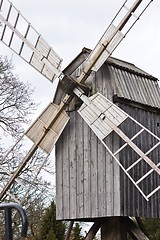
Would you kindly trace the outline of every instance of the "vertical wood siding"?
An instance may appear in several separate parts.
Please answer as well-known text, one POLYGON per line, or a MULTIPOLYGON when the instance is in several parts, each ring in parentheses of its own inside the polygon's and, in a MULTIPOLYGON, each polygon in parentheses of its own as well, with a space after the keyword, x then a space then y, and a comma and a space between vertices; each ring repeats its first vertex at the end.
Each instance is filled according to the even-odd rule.
MULTIPOLYGON (((61 220, 70 219, 82 219, 92 220, 93 218, 111 216, 132 216, 155 217, 160 217, 160 206, 159 202, 160 196, 160 190, 150 198, 152 199, 148 202, 144 199, 123 172, 119 168, 116 162, 112 159, 110 155, 75 110, 75 106, 71 105, 69 114, 71 118, 56 145, 56 191, 57 219, 61 220)), ((92 94, 99 92, 111 100, 114 94, 118 94, 120 97, 135 101, 137 98, 140 104, 150 104, 154 107, 158 104, 160 96, 158 95, 157 84, 155 80, 151 81, 142 77, 131 74, 124 69, 108 66, 104 64, 98 72, 91 75, 87 81, 88 85, 92 85, 92 94), (156 101, 151 94, 150 89, 156 92, 156 101)), ((120 107, 155 133, 160 137, 160 115, 136 108, 123 104, 119 104, 120 107)), ((126 167, 134 161, 137 156, 126 147, 119 156, 122 163, 126 167)), ((106 142, 109 147, 114 150, 122 143, 116 135, 112 133, 107 137, 106 142)), ((153 184, 160 184, 158 176, 152 175, 141 187, 149 191, 153 184)), ((146 152, 145 141, 149 141, 152 146, 154 143, 152 138, 144 135, 137 140, 140 147, 146 152)), ((138 129, 129 122, 125 122, 121 129, 131 135, 138 129)), ((131 172, 137 178, 138 174, 142 174, 148 169, 144 162, 131 172)), ((154 153, 155 161, 159 162, 160 150, 159 147, 154 153)), ((74 72, 74 76, 79 76, 79 69, 74 72)))
MULTIPOLYGON (((98 139, 79 115, 76 111, 71 111, 69 114, 71 118, 68 124, 56 145, 56 187, 57 191, 56 195, 57 199, 57 219, 82 219, 86 218, 88 219, 107 216, 120 215, 120 183, 119 168, 115 162, 112 159, 98 139)), ((100 92, 111 99, 112 93, 110 91, 111 87, 109 85, 111 81, 105 79, 107 75, 105 73, 107 69, 103 69, 96 74, 93 74, 90 79, 92 82, 92 91, 95 92, 99 91, 100 92)), ((114 136, 111 135, 107 140, 107 141, 111 148, 114 146, 112 142, 114 136)))
MULTIPOLYGON (((120 181, 119 176, 119 171, 118 167, 94 134, 76 112, 70 113, 71 119, 58 142, 56 149, 56 165, 57 177, 56 181, 57 197, 57 219, 75 219, 92 218, 116 215, 120 215, 120 201, 118 200, 120 197, 120 190, 119 185, 120 181), (72 120, 76 118, 76 121, 72 120)), ((112 136, 107 139, 109 145, 112 145, 112 136)))
MULTIPOLYGON (((121 214, 127 216, 135 216, 159 218, 160 216, 160 206, 159 202, 160 196, 160 190, 152 196, 148 202, 145 200, 125 175, 122 171, 121 173, 121 182, 120 186, 121 190, 121 214)), ((140 109, 135 108, 122 104, 121 103, 120 107, 129 114, 158 136, 160 137, 160 115, 140 109)), ((143 181, 140 186, 145 192, 149 192, 155 188, 155 186, 160 186, 160 179, 157 173, 153 173, 143 181)), ((146 153, 148 149, 148 146, 151 147, 156 143, 154 139, 148 134, 143 134, 136 141, 137 145, 146 153)), ((136 154, 133 151, 125 149, 125 150, 121 152, 120 157, 121 163, 126 167, 137 158, 136 154)), ((139 176, 145 174, 149 169, 145 162, 141 161, 131 172, 134 178, 138 180, 139 176)), ((124 132, 130 132, 131 136, 135 132, 137 127, 132 124, 128 122, 127 124, 120 126, 124 132)), ((158 147, 148 156, 153 160, 156 165, 159 161, 160 153, 160 147, 158 147)))

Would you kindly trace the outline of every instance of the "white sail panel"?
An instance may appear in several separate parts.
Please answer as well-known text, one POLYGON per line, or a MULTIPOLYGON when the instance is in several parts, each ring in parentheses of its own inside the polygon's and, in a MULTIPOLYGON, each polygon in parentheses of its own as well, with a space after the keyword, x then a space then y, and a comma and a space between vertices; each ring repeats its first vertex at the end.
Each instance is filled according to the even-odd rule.
POLYGON ((90 97, 91 103, 88 105, 84 103, 80 109, 78 111, 79 113, 86 122, 99 138, 103 139, 109 135, 114 129, 111 128, 108 123, 108 120, 112 121, 115 126, 118 126, 128 117, 127 114, 122 111, 118 108, 106 98, 100 94, 98 93, 90 97), (98 109, 101 113, 95 109, 94 110, 94 105, 98 109))
POLYGON ((84 103, 78 111, 79 113, 88 125, 93 131, 104 146, 128 177, 145 199, 148 201, 151 196, 160 189, 160 186, 155 186, 151 192, 145 192, 141 189, 140 184, 143 181, 154 172, 160 176, 160 168, 159 170, 160 162, 156 164, 153 159, 150 158, 149 154, 155 150, 160 144, 160 138, 153 133, 122 110, 109 100, 99 93, 95 94, 89 98, 83 94, 80 90, 77 89, 73 92, 78 96, 79 96, 84 103), (154 138, 156 143, 151 147, 149 142, 149 151, 143 152, 140 147, 133 141, 144 132, 148 132, 147 133, 154 138), (126 169, 122 164, 119 159, 119 153, 126 147, 127 147, 136 153, 135 158, 133 163, 127 163, 130 165, 126 169), (124 144, 121 146, 114 152, 105 144, 105 139, 112 131, 119 137, 123 140, 124 144), (130 137, 125 134, 119 127, 121 123, 125 122, 126 119, 128 119, 139 126, 139 130, 134 136, 130 137), (138 165, 137 164, 143 160, 147 165, 149 170, 143 174, 143 172, 139 178, 140 179, 135 179, 129 171, 138 165))
POLYGON ((39 143, 39 147, 42 148, 45 152, 49 154, 52 150, 54 146, 62 132, 66 125, 69 119, 69 117, 65 111, 62 112, 54 122, 52 125, 53 118, 54 119, 55 119, 57 114, 58 108, 58 106, 52 103, 50 103, 47 107, 31 126, 26 133, 26 136, 31 139, 34 143, 38 143, 41 138, 43 138, 41 142, 39 143))
POLYGON ((61 74, 61 67, 62 59, 58 55, 52 48, 31 25, 21 14, 13 5, 10 1, 6 0, 1 2, 0 9, 0 13, 1 29, 0 40, 28 63, 31 65, 39 72, 52 82, 57 77, 61 74))

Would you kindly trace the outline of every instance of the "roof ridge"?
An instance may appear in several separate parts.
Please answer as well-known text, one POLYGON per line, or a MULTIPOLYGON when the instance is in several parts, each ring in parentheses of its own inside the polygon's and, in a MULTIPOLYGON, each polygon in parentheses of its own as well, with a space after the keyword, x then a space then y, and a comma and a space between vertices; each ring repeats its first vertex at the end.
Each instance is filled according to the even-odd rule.
MULTIPOLYGON (((129 71, 127 72, 133 73, 140 76, 144 76, 149 79, 157 81, 159 79, 155 77, 141 69, 134 64, 130 62, 117 58, 110 56, 106 61, 107 64, 113 65, 119 68, 119 69, 123 69, 129 71)), ((82 52, 85 52, 90 53, 92 50, 88 48, 84 47, 82 50, 82 52)))

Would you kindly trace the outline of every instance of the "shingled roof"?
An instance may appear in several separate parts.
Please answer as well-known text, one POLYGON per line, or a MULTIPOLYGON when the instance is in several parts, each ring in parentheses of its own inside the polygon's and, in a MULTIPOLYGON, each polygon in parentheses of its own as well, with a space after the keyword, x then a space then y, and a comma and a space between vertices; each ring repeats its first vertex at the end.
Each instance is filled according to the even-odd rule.
MULTIPOLYGON (((133 64, 122 60, 111 57, 109 58, 108 58, 105 64, 106 64, 109 70, 110 76, 114 83, 114 94, 120 99, 131 101, 154 108, 160 109, 160 88, 158 83, 158 79, 137 67, 133 64)), ((83 48, 82 52, 72 61, 64 71, 68 74, 70 74, 79 66, 83 63, 88 54, 89 54, 91 50, 86 48, 83 48)))
POLYGON ((160 108, 160 90, 158 82, 158 79, 149 74, 135 66, 136 65, 117 59, 113 58, 109 58, 107 62, 109 69, 110 72, 114 80, 116 92, 115 94, 120 98, 126 99, 132 101, 149 106, 155 108, 160 108))

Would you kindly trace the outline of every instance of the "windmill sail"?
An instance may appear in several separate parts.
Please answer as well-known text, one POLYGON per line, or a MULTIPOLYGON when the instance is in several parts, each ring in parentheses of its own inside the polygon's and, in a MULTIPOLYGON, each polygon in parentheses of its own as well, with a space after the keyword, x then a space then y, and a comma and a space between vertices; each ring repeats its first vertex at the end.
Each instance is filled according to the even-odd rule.
POLYGON ((126 0, 109 26, 95 47, 86 60, 86 66, 84 70, 77 80, 82 82, 86 81, 84 76, 92 71, 97 71, 112 53, 127 34, 131 29, 143 13, 148 7, 152 1, 153 0, 148 0, 143 2, 142 0, 135 0, 137 1, 131 0, 126 0))
POLYGON ((135 186, 146 200, 148 201, 153 194, 160 189, 159 185, 155 187, 152 191, 147 193, 143 192, 139 185, 153 172, 160 175, 160 171, 159 167, 160 163, 154 163, 154 160, 149 157, 154 150, 160 146, 160 138, 154 134, 118 107, 113 103, 99 93, 94 95, 89 98, 84 95, 77 89, 73 92, 79 96, 84 103, 78 111, 79 113, 88 125, 93 131, 105 147, 110 154, 111 154, 113 158, 119 165, 135 186), (134 161, 126 170, 118 158, 118 154, 126 147, 130 147, 132 151, 134 151, 137 157, 134 161), (135 142, 136 138, 138 138, 144 131, 155 139, 155 144, 150 148, 150 141, 148 144, 148 150, 144 153, 140 148, 135 142), (112 132, 116 133, 118 137, 123 140, 123 144, 114 152, 105 144, 105 138, 112 132), (119 126, 123 123, 129 119, 139 126, 139 130, 135 134, 134 136, 130 137, 121 130, 119 126), (141 161, 144 161, 148 167, 146 168, 149 169, 136 180, 130 173, 131 169, 137 166, 141 161))
POLYGON ((44 138, 43 139, 39 144, 40 149, 41 148, 48 154, 51 152, 55 144, 62 132, 66 125, 69 120, 69 117, 65 111, 62 112, 57 119, 53 124, 54 125, 51 124, 54 118, 56 117, 58 109, 58 106, 52 103, 50 103, 47 107, 32 125, 28 130, 26 133, 27 138, 28 137, 35 143, 39 142, 39 138, 40 140, 43 136, 45 131, 47 130, 47 131, 44 138))
POLYGON ((39 72, 52 82, 53 82, 55 78, 61 74, 60 68, 61 68, 62 59, 58 55, 46 41, 42 37, 31 25, 21 14, 13 5, 10 1, 6 0, 1 0, 0 7, 0 14, 1 28, 0 26, 1 31, 0 40, 28 63, 32 66, 39 72))

